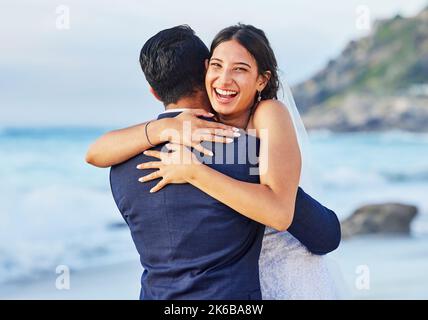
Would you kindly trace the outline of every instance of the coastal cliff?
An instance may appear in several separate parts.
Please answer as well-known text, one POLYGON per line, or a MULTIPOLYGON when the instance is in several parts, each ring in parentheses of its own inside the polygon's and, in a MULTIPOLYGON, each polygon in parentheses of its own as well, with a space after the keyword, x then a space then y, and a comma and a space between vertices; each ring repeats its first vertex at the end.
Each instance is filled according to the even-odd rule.
POLYGON ((305 124, 308 129, 327 129, 333 131, 378 131, 396 129, 420 132, 428 132, 428 7, 415 16, 404 18, 398 15, 393 18, 375 22, 371 32, 368 36, 349 43, 338 57, 328 62, 326 66, 309 79, 295 86, 293 92, 296 102, 305 124))

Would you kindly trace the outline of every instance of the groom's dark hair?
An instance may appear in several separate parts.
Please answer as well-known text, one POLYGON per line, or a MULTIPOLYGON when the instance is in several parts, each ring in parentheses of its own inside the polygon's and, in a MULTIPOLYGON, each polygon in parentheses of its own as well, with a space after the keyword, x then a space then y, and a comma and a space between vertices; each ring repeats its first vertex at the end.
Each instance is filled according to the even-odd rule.
POLYGON ((199 37, 196 36, 194 31, 188 25, 182 25, 161 31, 152 37, 146 42, 141 50, 139 60, 142 69, 148 82, 165 105, 172 103, 176 103, 180 98, 191 96, 198 90, 204 90, 205 64, 205 60, 209 58, 209 50, 199 37))

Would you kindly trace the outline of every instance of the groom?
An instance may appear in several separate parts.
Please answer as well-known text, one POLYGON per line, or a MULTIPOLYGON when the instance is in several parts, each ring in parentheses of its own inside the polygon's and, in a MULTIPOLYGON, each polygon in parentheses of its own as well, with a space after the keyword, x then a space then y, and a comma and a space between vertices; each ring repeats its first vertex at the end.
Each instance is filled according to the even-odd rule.
MULTIPOLYGON (((144 270, 141 279, 140 299, 201 299, 242 300, 261 299, 258 262, 264 230, 264 226, 240 214, 189 184, 172 184, 153 194, 149 190, 157 184, 158 180, 143 183, 137 182, 142 173, 135 168, 139 164, 156 159, 141 154, 112 168, 110 174, 111 187, 114 199, 122 215, 129 227, 144 270)), ((147 41, 141 51, 140 62, 144 73, 155 94, 165 105, 167 111, 159 115, 158 119, 177 116, 183 108, 211 110, 204 88, 205 61, 209 56, 209 50, 188 26, 178 26, 158 33, 147 41)), ((299 188, 297 194, 294 219, 288 231, 312 252, 316 254, 325 254, 335 249, 340 241, 340 227, 335 213, 323 206, 299 188)), ((238 146, 238 138, 232 143, 221 146, 221 148, 233 148, 236 160, 232 165, 225 156, 208 161, 207 165, 234 178, 253 183, 259 183, 259 175, 249 175, 254 166, 238 146), (247 160, 245 164, 236 159, 242 160, 242 155, 247 160)), ((244 136, 248 145, 257 143, 249 136, 244 136)), ((162 145, 158 145, 154 150, 161 150, 162 145)))

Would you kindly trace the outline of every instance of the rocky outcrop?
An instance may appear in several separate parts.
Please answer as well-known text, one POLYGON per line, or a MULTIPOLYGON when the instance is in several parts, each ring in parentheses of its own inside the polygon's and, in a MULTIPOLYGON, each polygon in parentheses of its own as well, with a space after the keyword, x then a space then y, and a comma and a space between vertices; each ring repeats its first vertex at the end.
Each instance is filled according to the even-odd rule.
POLYGON ((330 104, 326 107, 315 108, 303 117, 306 128, 314 130, 317 129, 328 129, 336 132, 363 131, 400 130, 419 132, 428 132, 428 98, 403 96, 385 97, 375 97, 368 95, 359 96, 354 94, 350 94, 342 99, 337 99, 334 104, 330 104))
POLYGON ((343 238, 348 238, 355 235, 370 234, 409 234, 411 221, 414 219, 417 214, 417 206, 395 203, 386 203, 382 204, 367 205, 358 209, 348 218, 341 223, 342 235, 343 238))
POLYGON ((293 92, 297 105, 303 116, 303 121, 308 129, 329 129, 335 131, 401 129, 415 131, 428 131, 428 7, 415 16, 407 18, 397 16, 391 19, 376 22, 370 35, 356 41, 351 41, 337 58, 330 61, 327 66, 308 80, 294 87, 293 92))

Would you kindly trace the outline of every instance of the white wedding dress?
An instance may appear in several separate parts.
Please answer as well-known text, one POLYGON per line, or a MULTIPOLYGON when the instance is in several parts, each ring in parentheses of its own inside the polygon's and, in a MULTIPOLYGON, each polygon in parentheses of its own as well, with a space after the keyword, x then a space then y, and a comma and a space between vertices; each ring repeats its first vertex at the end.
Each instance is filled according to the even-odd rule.
POLYGON ((346 297, 343 290, 344 286, 337 281, 341 275, 337 274, 326 256, 315 255, 311 253, 295 238, 288 231, 280 232, 266 226, 259 263, 260 282, 263 300, 320 300, 345 299, 346 297))

